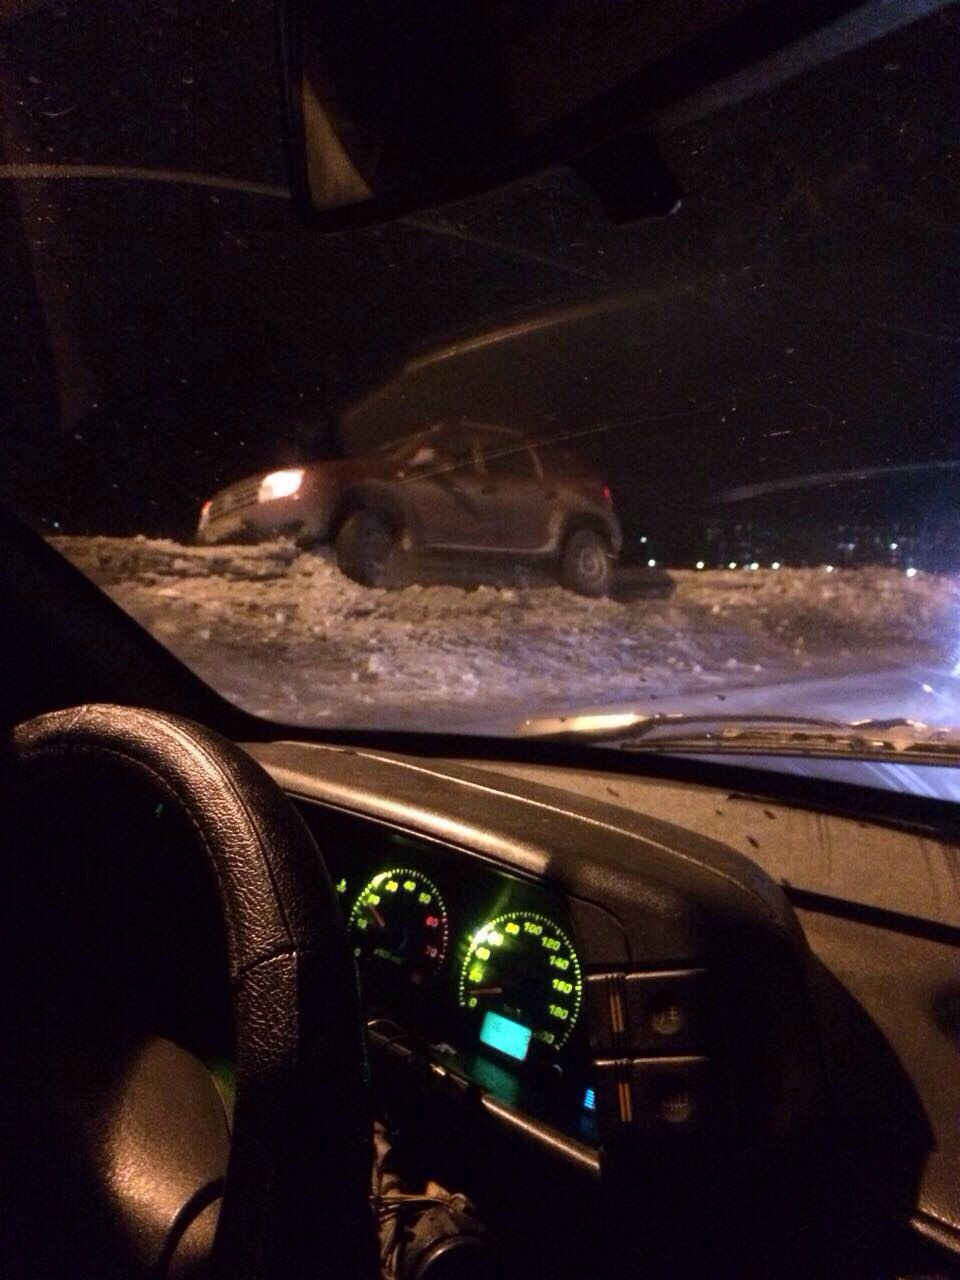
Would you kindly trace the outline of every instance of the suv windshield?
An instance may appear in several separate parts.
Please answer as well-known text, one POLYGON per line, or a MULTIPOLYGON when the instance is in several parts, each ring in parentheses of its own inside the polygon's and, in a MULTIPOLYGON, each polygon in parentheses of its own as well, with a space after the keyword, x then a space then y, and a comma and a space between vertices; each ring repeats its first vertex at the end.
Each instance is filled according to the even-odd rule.
POLYGON ((207 681, 250 712, 290 724, 506 734, 629 726, 665 712, 695 722, 752 715, 844 724, 874 720, 960 731, 960 138, 960 17, 951 7, 690 124, 677 119, 660 146, 683 197, 672 215, 618 227, 572 170, 555 170, 481 198, 371 229, 321 236, 296 220, 287 195, 269 5, 217 2, 181 15, 177 6, 0 2, 0 498, 207 681))

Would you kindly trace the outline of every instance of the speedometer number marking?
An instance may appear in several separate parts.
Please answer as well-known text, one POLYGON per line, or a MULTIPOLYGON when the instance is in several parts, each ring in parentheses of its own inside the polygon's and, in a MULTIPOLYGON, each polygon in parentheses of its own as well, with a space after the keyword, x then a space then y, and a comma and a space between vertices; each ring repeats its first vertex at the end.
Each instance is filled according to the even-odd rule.
POLYGON ((578 1017, 582 998, 582 982, 579 959, 569 937, 555 922, 536 912, 519 911, 506 914, 487 922, 472 937, 460 974, 459 1003, 469 1016, 479 1020, 478 1035, 481 1043, 507 1056, 523 1061, 536 1045, 557 1053, 567 1043, 578 1017))

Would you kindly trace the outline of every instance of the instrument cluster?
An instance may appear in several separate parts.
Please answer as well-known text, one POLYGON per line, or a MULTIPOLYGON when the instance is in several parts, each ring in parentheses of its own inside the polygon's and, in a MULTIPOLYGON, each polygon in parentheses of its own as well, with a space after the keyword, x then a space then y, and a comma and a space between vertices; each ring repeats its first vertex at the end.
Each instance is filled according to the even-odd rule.
POLYGON ((476 855, 374 821, 327 809, 323 816, 322 849, 343 904, 368 1021, 397 1035, 416 1037, 432 1058, 503 1101, 589 1139, 593 1132, 593 1090, 589 1087, 583 1026, 584 974, 563 899, 538 882, 506 872, 476 855))

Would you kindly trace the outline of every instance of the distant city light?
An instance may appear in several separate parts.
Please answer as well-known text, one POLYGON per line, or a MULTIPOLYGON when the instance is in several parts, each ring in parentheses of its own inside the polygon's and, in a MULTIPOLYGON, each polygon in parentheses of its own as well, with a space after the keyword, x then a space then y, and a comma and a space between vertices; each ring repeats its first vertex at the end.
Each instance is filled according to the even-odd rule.
POLYGON ((648 560, 648 567, 655 567, 657 562, 652 558, 648 560))
POLYGON ((896 541, 889 544, 889 550, 893 551, 897 550, 899 545, 896 541))
POLYGON ((758 562, 755 561, 750 564, 749 568, 754 571, 758 570, 760 566, 758 562))
POLYGON ((641 536, 640 541, 641 544, 646 544, 648 540, 646 536, 641 536))
POLYGON ((697 570, 703 570, 706 564, 701 560, 697 561, 695 566, 697 570))
POLYGON ((729 562, 728 568, 732 570, 737 568, 736 563, 737 562, 729 562))
POLYGON ((924 692, 930 694, 934 693, 934 689, 927 683, 922 683, 921 687, 924 692))
POLYGON ((773 561, 770 567, 774 570, 779 570, 781 566, 779 561, 773 561))
POLYGON ((907 568, 905 572, 907 577, 913 578, 918 572, 916 568, 911 566, 912 567, 907 568))
POLYGON ((835 570, 833 565, 826 565, 825 568, 826 572, 831 573, 835 570))

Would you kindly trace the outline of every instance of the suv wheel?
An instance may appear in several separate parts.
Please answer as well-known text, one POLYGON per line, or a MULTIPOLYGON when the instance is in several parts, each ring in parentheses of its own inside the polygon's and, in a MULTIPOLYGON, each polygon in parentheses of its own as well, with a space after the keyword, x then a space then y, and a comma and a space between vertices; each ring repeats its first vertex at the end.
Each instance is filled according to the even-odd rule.
POLYGON ((602 535, 591 529, 579 529, 569 535, 564 544, 561 556, 560 577, 562 585, 579 594, 591 597, 602 597, 608 592, 612 575, 612 561, 608 544, 602 535))
POLYGON ((371 587, 386 587, 391 585, 399 541, 395 529, 385 517, 372 510, 359 510, 345 520, 336 537, 334 547, 338 566, 344 574, 360 584, 371 587))

